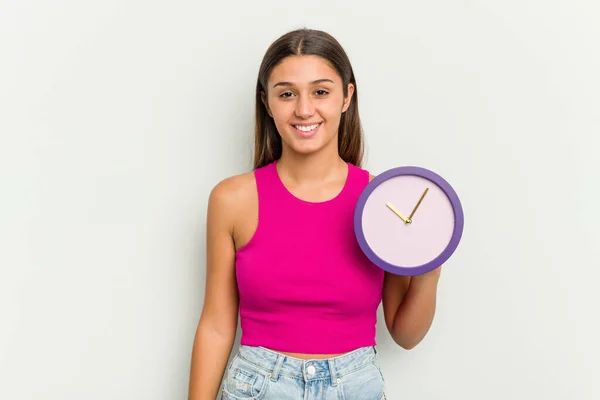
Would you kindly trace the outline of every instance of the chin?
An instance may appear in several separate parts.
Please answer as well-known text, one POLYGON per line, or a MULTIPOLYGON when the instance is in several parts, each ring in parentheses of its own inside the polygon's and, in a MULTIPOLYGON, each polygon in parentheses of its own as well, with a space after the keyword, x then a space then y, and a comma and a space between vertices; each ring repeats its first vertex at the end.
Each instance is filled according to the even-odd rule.
POLYGON ((297 144, 293 145, 290 149, 295 153, 305 155, 309 155, 313 153, 315 153, 321 150, 324 146, 320 144, 311 144, 305 143, 307 144, 297 144))

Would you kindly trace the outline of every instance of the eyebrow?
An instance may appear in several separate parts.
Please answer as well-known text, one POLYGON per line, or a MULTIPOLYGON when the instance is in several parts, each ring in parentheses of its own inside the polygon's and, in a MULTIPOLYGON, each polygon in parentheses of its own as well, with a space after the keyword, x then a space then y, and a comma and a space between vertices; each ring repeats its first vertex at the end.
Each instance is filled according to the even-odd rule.
MULTIPOLYGON (((320 79, 310 82, 311 85, 314 85, 326 82, 333 83, 334 83, 331 79, 323 78, 324 79, 320 79)), ((293 83, 289 82, 279 82, 272 86, 274 88, 278 86, 293 86, 293 83)))

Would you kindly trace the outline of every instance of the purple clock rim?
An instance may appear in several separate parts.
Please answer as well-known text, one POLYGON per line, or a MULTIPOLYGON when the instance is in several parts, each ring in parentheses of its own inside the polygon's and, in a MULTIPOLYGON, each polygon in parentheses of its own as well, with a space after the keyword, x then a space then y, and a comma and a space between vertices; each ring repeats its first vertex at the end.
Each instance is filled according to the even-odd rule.
POLYGON ((450 184, 442 177, 436 173, 426 168, 414 166, 402 166, 387 170, 373 178, 365 188, 360 195, 355 208, 354 221, 355 236, 361 249, 368 259, 380 268, 393 274, 400 275, 413 276, 423 274, 439 267, 449 259, 457 248, 462 236, 464 225, 464 214, 461 202, 456 192, 450 184), (424 264, 416 266, 401 266, 392 264, 382 259, 370 248, 364 235, 362 220, 364 207, 371 193, 382 183, 391 178, 404 175, 410 175, 422 177, 431 181, 436 184, 444 191, 450 202, 454 213, 455 223, 452 235, 448 244, 440 254, 432 260, 424 264))

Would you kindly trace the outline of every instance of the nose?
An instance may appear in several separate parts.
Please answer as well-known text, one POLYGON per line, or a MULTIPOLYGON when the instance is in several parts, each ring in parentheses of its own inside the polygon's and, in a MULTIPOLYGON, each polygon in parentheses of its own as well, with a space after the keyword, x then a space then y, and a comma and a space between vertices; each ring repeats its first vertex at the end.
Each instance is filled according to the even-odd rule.
POLYGON ((297 117, 305 119, 309 118, 314 115, 315 111, 315 107, 313 102, 310 96, 299 96, 297 101, 296 108, 295 112, 297 117))

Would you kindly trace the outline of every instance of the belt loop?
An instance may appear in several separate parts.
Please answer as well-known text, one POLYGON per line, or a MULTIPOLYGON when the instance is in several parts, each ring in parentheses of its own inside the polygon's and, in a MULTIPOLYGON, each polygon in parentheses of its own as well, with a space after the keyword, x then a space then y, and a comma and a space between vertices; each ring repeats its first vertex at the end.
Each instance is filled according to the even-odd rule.
POLYGON ((281 367, 286 356, 279 354, 272 373, 270 379, 274 382, 277 382, 281 367))
POLYGON ((335 363, 334 359, 329 358, 328 361, 330 373, 331 381, 333 387, 337 386, 338 380, 336 371, 335 367, 335 363))

